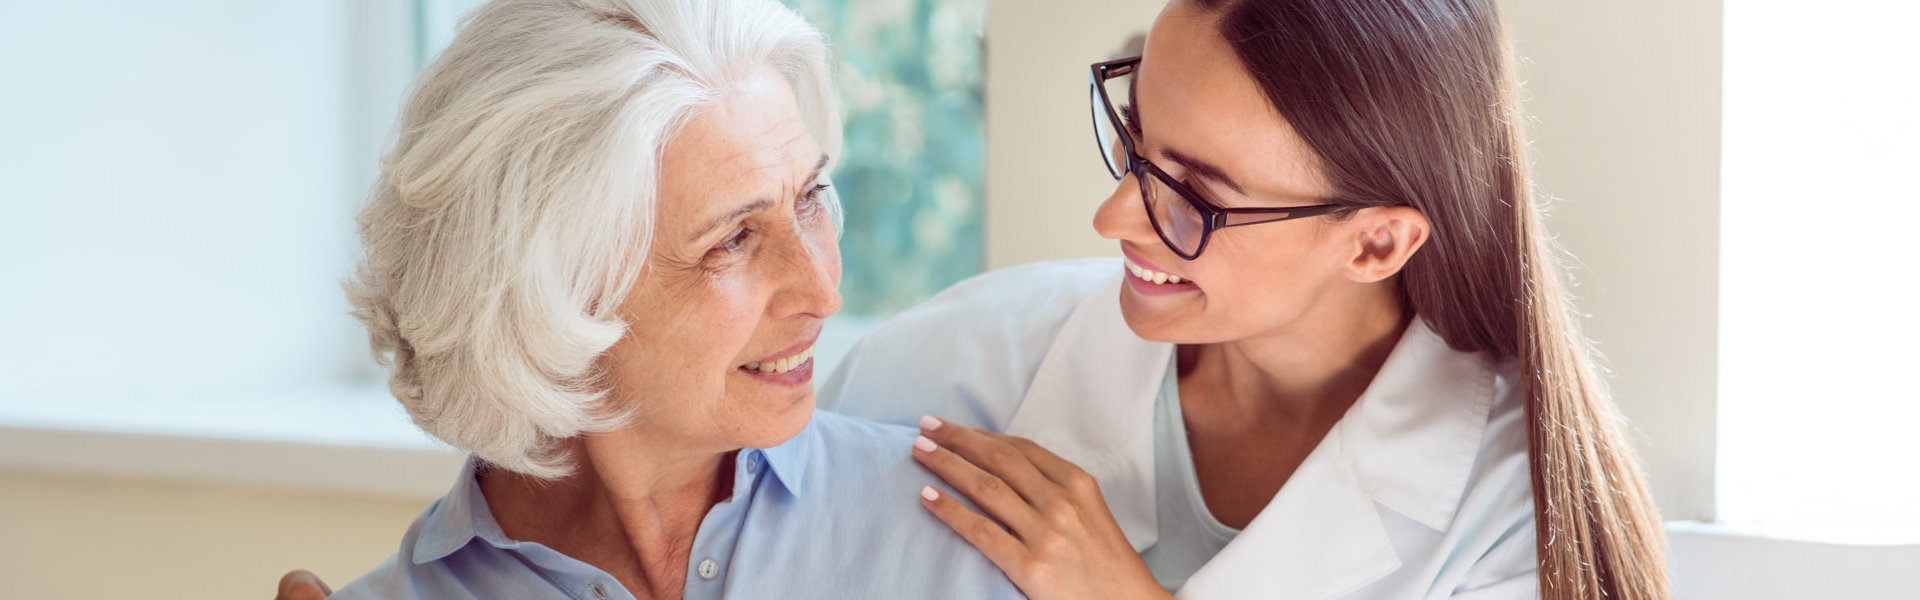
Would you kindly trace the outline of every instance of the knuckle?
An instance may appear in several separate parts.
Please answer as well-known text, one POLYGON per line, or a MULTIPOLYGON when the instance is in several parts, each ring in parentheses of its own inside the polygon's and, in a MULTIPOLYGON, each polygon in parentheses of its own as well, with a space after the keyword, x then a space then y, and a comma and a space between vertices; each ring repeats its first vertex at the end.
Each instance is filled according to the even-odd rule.
POLYGON ((1010 486, 1002 479, 996 476, 990 475, 983 475, 976 483, 976 492, 979 496, 986 497, 1006 495, 1012 493, 1010 486))
POLYGON ((1097 498, 1100 493, 1098 481, 1092 476, 1084 471, 1076 469, 1072 473, 1065 477, 1063 487, 1080 498, 1097 498))
POLYGON ((1010 445, 996 442, 983 449, 987 458, 997 464, 1010 464, 1022 460, 1024 456, 1017 449, 1010 445))
POLYGON ((976 540, 981 540, 990 539, 990 537, 1003 531, 994 523, 985 519, 980 519, 972 522, 966 526, 967 533, 967 537, 976 540))
POLYGON ((1055 528, 1062 530, 1071 530, 1080 526, 1080 516, 1078 508, 1071 503, 1057 502, 1047 508, 1044 512, 1047 522, 1055 528))
POLYGON ((1040 446, 1031 440, 1023 437, 1009 436, 1004 436, 1005 442, 1022 451, 1030 451, 1040 449, 1040 446))
POLYGON ((1036 536, 1030 543, 1035 552, 1042 556, 1064 556, 1072 550, 1072 544, 1067 537, 1056 532, 1049 532, 1036 536))

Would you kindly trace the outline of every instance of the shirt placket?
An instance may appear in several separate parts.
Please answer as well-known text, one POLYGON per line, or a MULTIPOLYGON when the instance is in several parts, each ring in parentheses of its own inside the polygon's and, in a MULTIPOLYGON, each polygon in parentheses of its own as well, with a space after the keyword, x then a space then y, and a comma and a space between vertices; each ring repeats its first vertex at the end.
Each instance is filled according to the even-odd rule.
POLYGON ((725 596, 728 581, 742 565, 732 564, 740 534, 754 494, 767 467, 762 451, 755 449, 742 449, 736 461, 735 481, 732 497, 714 506, 703 520, 689 555, 688 568, 683 596, 684 600, 718 600, 725 596))

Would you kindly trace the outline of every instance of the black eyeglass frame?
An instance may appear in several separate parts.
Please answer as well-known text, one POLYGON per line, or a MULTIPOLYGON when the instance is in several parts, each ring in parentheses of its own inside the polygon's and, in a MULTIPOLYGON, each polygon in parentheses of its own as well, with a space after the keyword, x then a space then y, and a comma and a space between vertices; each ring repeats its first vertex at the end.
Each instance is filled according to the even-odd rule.
POLYGON ((1091 64, 1090 99, 1097 109, 1103 109, 1126 154, 1126 163, 1119 173, 1109 158, 1111 150, 1100 136, 1099 110, 1091 112, 1096 143, 1109 172, 1118 181, 1123 181, 1128 173, 1145 173, 1164 184, 1203 217, 1203 227, 1199 243, 1191 254, 1183 252, 1168 236, 1155 212, 1149 183, 1145 177, 1135 176, 1140 188, 1143 205, 1156 232, 1166 246, 1184 260, 1193 261, 1204 252, 1214 232, 1222 228, 1276 222, 1324 215, 1349 210, 1348 206, 1325 204, 1300 207, 1270 208, 1231 208, 1218 206, 1176 179, 1138 153, 1132 136, 1107 94, 1104 83, 1109 79, 1133 73, 1141 59, 1135 57, 1091 64))

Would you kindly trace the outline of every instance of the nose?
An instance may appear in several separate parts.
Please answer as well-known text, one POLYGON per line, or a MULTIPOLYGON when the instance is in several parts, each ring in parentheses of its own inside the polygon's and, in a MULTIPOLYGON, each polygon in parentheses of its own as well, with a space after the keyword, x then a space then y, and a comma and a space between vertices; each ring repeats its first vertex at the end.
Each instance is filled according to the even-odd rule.
POLYGON ((776 262, 782 281, 769 309, 774 317, 781 318, 798 316, 823 319, 837 312, 843 300, 837 290, 841 271, 840 256, 835 238, 829 227, 826 233, 802 231, 788 238, 794 243, 782 252, 786 260, 776 262))
POLYGON ((1152 240, 1155 235, 1142 200, 1140 188, 1134 174, 1130 173, 1116 184, 1115 190, 1100 206, 1094 216, 1093 226, 1103 238, 1141 243, 1152 240))

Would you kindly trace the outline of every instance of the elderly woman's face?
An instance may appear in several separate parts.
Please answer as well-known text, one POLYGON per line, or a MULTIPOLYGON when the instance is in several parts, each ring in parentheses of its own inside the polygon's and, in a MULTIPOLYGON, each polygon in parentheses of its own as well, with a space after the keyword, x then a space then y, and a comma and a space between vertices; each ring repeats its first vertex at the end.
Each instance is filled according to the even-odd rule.
POLYGON ((814 407, 811 354, 825 319, 839 308, 840 259, 832 216, 823 201, 825 154, 803 123, 792 89, 783 77, 769 68, 737 85, 715 104, 696 112, 663 152, 654 240, 644 273, 621 310, 631 329, 606 355, 616 401, 639 407, 637 426, 694 448, 715 450, 778 445, 804 429, 814 407))

